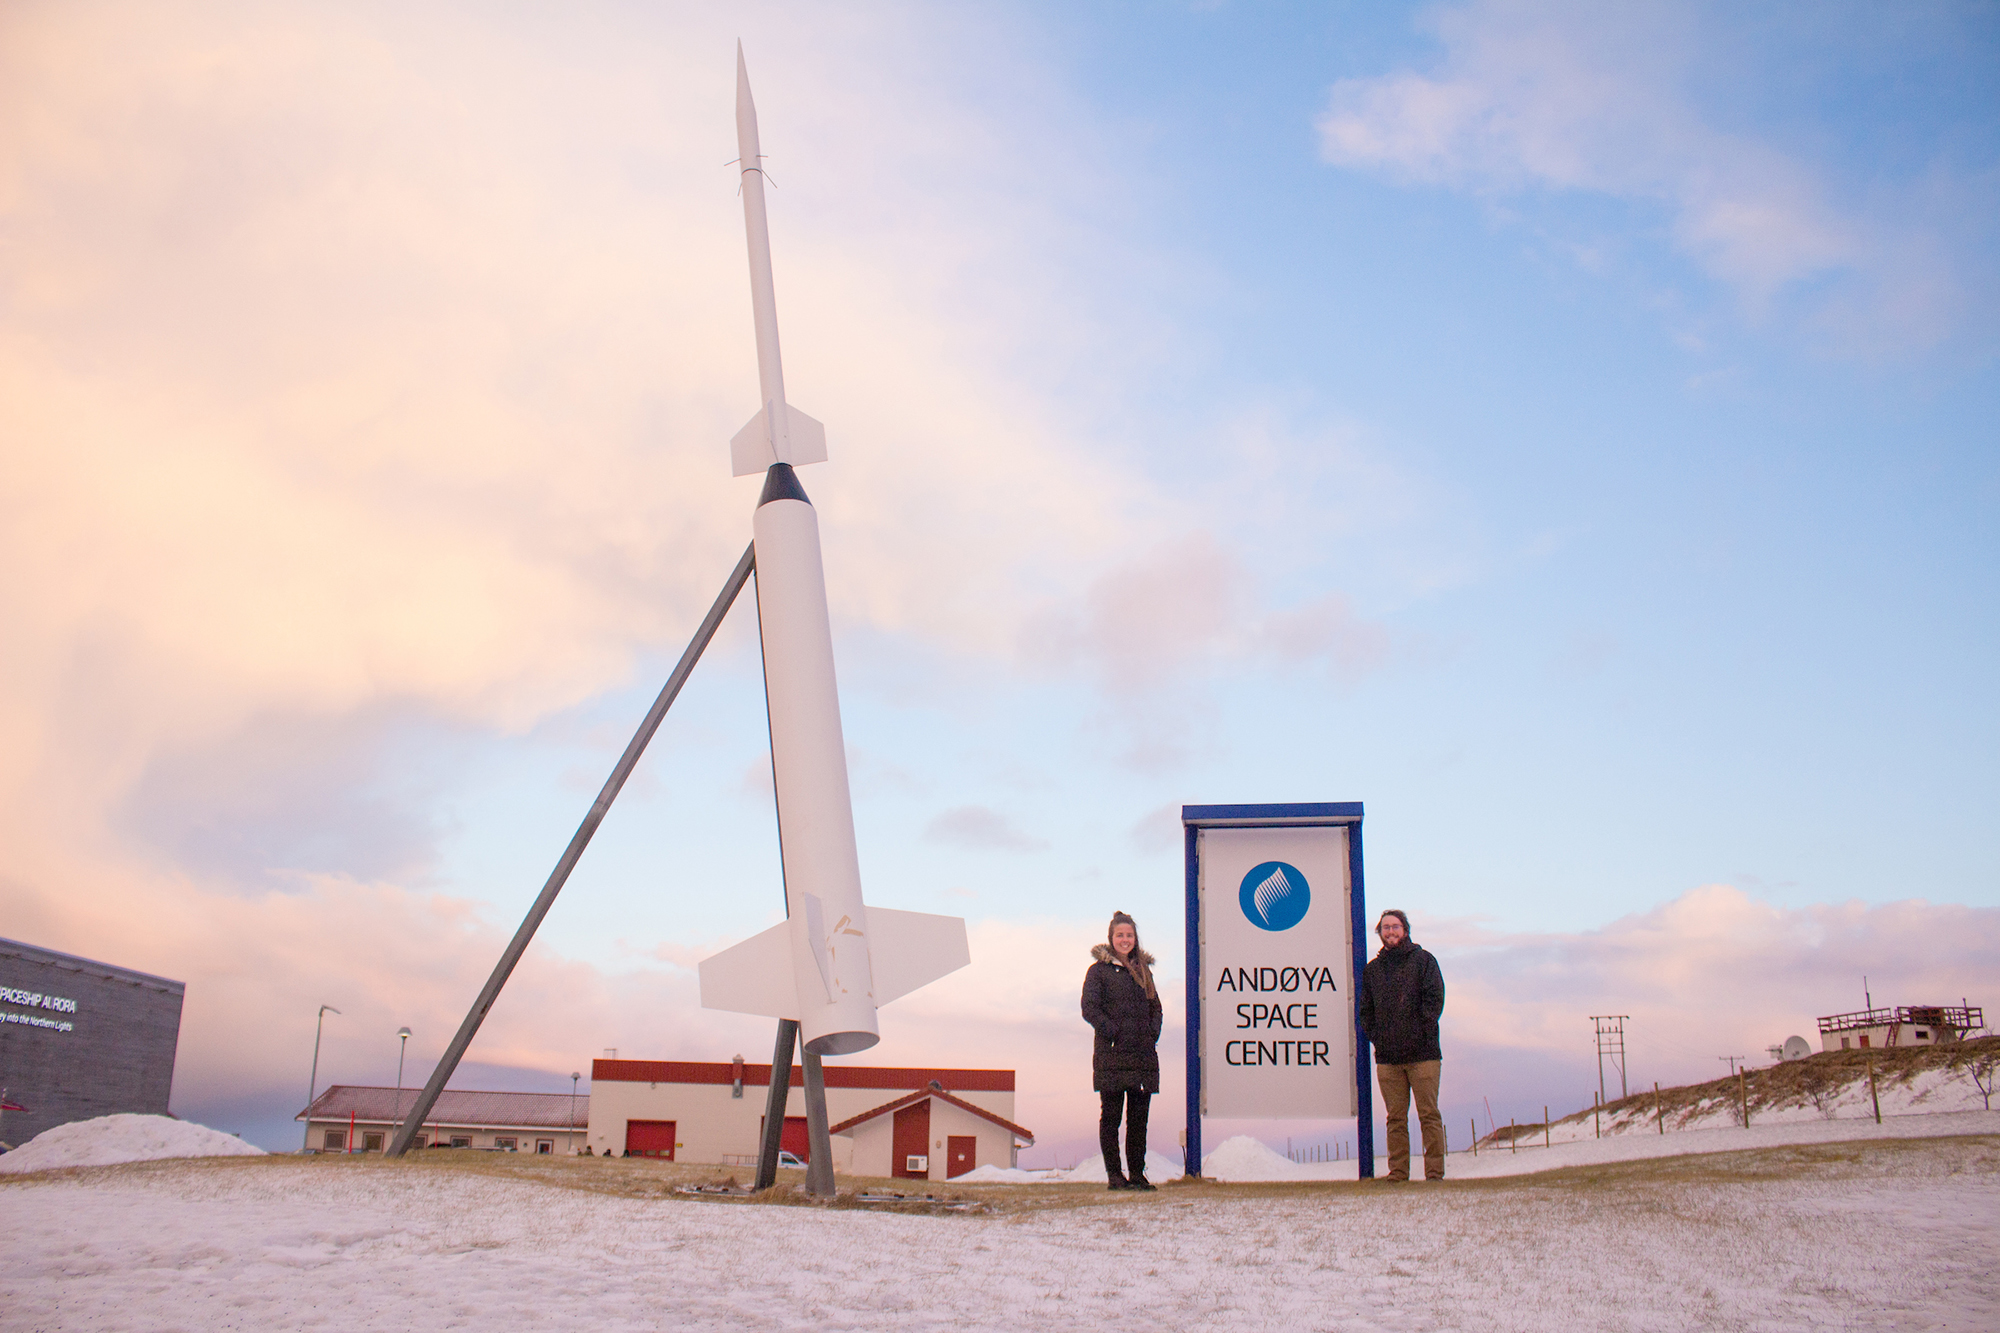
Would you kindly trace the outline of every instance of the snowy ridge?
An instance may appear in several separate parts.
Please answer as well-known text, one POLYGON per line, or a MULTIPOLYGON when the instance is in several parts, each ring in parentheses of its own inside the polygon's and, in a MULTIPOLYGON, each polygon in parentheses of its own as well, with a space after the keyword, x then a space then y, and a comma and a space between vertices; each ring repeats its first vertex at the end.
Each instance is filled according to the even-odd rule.
POLYGON ((69 1123, 48 1129, 17 1149, 0 1156, 0 1173, 22 1173, 72 1167, 98 1166, 177 1158, 266 1155, 264 1151, 237 1138, 200 1125, 163 1116, 124 1113, 69 1123))

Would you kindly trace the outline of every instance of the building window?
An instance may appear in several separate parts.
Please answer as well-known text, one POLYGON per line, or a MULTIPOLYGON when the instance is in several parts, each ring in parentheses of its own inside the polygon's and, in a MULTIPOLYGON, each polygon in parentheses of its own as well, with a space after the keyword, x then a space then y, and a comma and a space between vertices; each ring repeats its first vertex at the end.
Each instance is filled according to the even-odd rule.
POLYGON ((369 1152, 382 1151, 384 1144, 384 1134, 380 1132, 368 1132, 363 1134, 363 1150, 369 1152))
POLYGON ((472 1144, 471 1137, 466 1135, 452 1135, 449 1140, 451 1148, 470 1148, 472 1144))
POLYGON ((1920 1029, 1915 1031, 1915 1037, 1919 1040, 1928 1040, 1930 1035, 1927 1030, 1920 1029))
POLYGON ((553 1155, 553 1139, 537 1139, 535 1149, 536 1153, 542 1155, 553 1155))
POLYGON ((1861 1048, 1866 1049, 1870 1047, 1870 1039, 1868 1034, 1862 1034, 1859 1038, 1859 1043, 1861 1048))
POLYGON ((427 1135, 419 1134, 413 1137, 412 1142, 412 1146, 416 1148, 427 1148, 429 1141, 427 1135))
POLYGON ((324 1135, 324 1148, 328 1151, 345 1151, 347 1140, 346 1130, 325 1130, 324 1135))
POLYGON ((507 1151, 517 1151, 518 1147, 517 1139, 513 1137, 504 1137, 496 1136, 494 1143, 495 1149, 507 1151))
POLYGON ((1844 1037, 1841 1040, 1841 1049, 1846 1050, 1851 1048, 1851 1042, 1850 1038, 1844 1037))

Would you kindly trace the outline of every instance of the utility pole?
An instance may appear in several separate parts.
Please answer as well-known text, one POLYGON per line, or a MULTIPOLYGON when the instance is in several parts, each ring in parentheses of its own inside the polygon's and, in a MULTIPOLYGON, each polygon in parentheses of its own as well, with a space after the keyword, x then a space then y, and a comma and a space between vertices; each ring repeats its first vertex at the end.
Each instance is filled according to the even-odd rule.
POLYGON ((1599 1094, 1600 1103, 1608 1101, 1604 1069, 1605 1059, 1609 1057, 1620 1075, 1621 1101, 1628 1095, 1623 1024, 1630 1016, 1626 1015, 1609 1015, 1605 1016, 1592 1016, 1595 1030, 1600 1081, 1599 1094))
POLYGON ((305 1128, 302 1140, 302 1152, 309 1144, 311 1120, 310 1115, 311 1106, 316 1096, 316 1080, 317 1062, 319 1057, 324 1015, 330 1011, 338 1015, 342 1012, 330 1005, 322 1004, 319 1009, 316 1025, 315 1045, 309 1084, 309 1094, 305 1128))
POLYGON ((402 1116, 401 1095, 403 1088, 404 1064, 408 1040, 412 1034, 412 1030, 405 1026, 398 1029, 399 1051, 395 1118, 399 1124, 402 1116))

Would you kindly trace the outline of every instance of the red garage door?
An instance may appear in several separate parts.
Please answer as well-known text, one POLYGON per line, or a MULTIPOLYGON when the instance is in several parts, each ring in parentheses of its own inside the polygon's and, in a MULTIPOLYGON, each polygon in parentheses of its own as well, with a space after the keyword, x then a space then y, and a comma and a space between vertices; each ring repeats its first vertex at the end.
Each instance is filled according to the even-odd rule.
MULTIPOLYGON (((780 1149, 795 1155, 802 1162, 810 1162, 808 1123, 805 1117, 788 1117, 784 1119, 781 1131, 780 1149)), ((764 1119, 760 1117, 758 1143, 762 1147, 764 1119)))
POLYGON ((628 1120, 626 1136, 626 1155, 674 1159, 677 1121, 628 1120))

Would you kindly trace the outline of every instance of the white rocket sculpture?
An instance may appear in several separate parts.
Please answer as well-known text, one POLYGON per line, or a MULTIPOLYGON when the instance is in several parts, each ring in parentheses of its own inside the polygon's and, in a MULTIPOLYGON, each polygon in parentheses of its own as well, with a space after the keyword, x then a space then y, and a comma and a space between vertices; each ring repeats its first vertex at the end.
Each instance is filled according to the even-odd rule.
POLYGON ((797 1020, 806 1050, 823 1057, 863 1051, 879 1041, 875 1009, 969 963, 964 922, 958 918, 867 907, 862 896, 816 513, 792 469, 827 458, 824 427, 785 400, 756 114, 739 43, 736 115, 762 407, 730 444, 734 476, 765 472, 766 480, 753 520, 758 608, 788 921, 701 962, 699 972, 703 1007, 797 1020))

